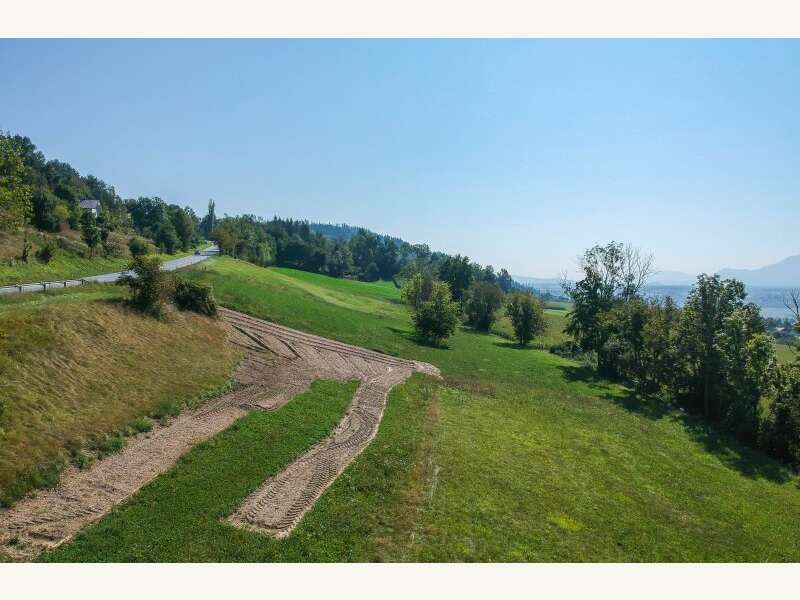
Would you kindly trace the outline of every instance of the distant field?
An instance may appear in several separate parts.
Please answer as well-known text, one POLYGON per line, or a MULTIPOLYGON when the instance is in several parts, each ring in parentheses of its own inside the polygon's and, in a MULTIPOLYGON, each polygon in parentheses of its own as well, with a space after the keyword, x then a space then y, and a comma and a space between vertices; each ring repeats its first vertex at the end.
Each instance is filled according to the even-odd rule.
POLYGON ((171 412, 182 403, 219 387, 230 378, 236 359, 234 351, 224 348, 225 330, 212 320, 191 313, 176 313, 163 322, 139 314, 120 305, 121 287, 95 284, 64 291, 0 297, 0 380, 3 386, 0 398, 0 504, 13 501, 32 488, 53 483, 66 457, 65 444, 86 442, 88 438, 126 431, 136 418, 162 411, 171 412))
POLYGON ((793 347, 786 344, 776 343, 775 347, 777 358, 779 363, 787 363, 793 361, 798 355, 797 350, 793 347))
MULTIPOLYGON (((394 286, 341 280, 284 269, 266 269, 221 257, 191 268, 192 277, 214 284, 216 296, 228 307, 301 329, 397 355, 425 360, 442 368, 444 384, 417 375, 393 391, 377 438, 322 497, 287 541, 279 542, 220 524, 219 518, 230 512, 260 478, 247 469, 252 452, 265 478, 315 438, 295 429, 295 416, 304 415, 305 400, 291 402, 274 414, 244 421, 187 455, 186 459, 82 536, 45 558, 49 560, 302 560, 685 561, 800 561, 800 491, 797 478, 764 455, 744 448, 669 407, 635 398, 626 388, 603 381, 579 365, 535 348, 522 350, 503 337, 460 330, 445 349, 417 345, 412 338, 409 317, 394 286), (267 436, 280 458, 271 463, 254 440, 267 436), (220 464, 236 464, 231 473, 219 474, 220 464)), ((559 339, 557 314, 549 312, 551 330, 537 343, 542 347, 559 339)), ((322 412, 314 426, 322 433, 334 413, 322 412)), ((340 397, 330 389, 334 412, 341 410, 340 397)))

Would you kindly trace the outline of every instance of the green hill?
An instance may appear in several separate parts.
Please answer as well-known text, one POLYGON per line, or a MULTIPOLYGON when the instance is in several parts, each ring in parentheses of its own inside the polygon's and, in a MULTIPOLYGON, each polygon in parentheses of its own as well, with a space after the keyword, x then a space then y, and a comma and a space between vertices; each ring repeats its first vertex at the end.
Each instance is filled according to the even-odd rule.
POLYGON ((800 561, 800 490, 797 479, 774 461, 708 429, 679 410, 635 398, 626 388, 597 378, 583 366, 543 350, 561 339, 559 310, 549 311, 549 331, 534 348, 521 350, 501 336, 460 330, 444 349, 422 346, 413 341, 408 313, 392 283, 363 283, 284 269, 267 269, 221 257, 190 269, 191 277, 213 284, 217 298, 228 307, 283 324, 399 356, 424 360, 440 367, 446 381, 439 383, 417 374, 392 392, 378 436, 323 496, 289 539, 278 541, 222 524, 220 518, 230 513, 247 494, 331 428, 345 407, 341 387, 316 387, 310 394, 327 393, 333 401, 322 410, 300 397, 274 413, 253 413, 213 440, 191 451, 174 469, 141 490, 133 499, 44 560, 355 561, 390 560, 436 561, 800 561))
POLYGON ((143 423, 142 417, 176 412, 179 406, 225 384, 232 373, 237 353, 223 346, 226 330, 210 319, 191 313, 176 312, 163 322, 142 315, 121 304, 122 289, 116 286, 95 284, 61 291, 0 297, 0 485, 0 505, 12 503, 32 488, 55 484, 60 470, 71 460, 83 459, 87 444, 102 453, 121 443, 122 437, 143 423))

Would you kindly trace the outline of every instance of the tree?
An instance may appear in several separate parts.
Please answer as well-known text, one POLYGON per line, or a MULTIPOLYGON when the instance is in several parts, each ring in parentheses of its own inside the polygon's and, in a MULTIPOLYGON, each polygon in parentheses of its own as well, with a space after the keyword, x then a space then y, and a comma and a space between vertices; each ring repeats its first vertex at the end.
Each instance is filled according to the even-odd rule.
POLYGON ((97 225, 94 215, 88 210, 84 210, 81 220, 81 237, 90 249, 90 256, 94 256, 94 250, 101 241, 102 239, 101 230, 97 225))
POLYGON ((503 267, 497 277, 497 283, 501 290, 506 294, 511 292, 514 286, 514 282, 508 271, 503 267))
POLYGON ((442 260, 439 269, 439 279, 447 283, 450 287, 452 293, 453 299, 460 302, 462 300, 472 281, 473 273, 468 257, 459 255, 454 256, 448 256, 442 260))
POLYGON ((642 328, 642 343, 641 358, 642 370, 638 385, 643 391, 655 391, 664 386, 669 389, 675 389, 675 385, 684 369, 684 360, 678 349, 678 329, 682 313, 670 296, 662 301, 652 301, 649 306, 649 313, 642 328))
POLYGON ((790 463, 796 468, 800 468, 800 360, 795 362, 779 367, 774 389, 774 394, 769 403, 768 417, 762 428, 760 435, 760 443, 768 452, 790 463))
POLYGON ((200 231, 205 239, 211 239, 213 233, 217 225, 217 221, 215 213, 215 204, 212 198, 208 203, 208 211, 201 221, 200 226, 200 231))
POLYGON ((679 350, 686 360, 688 366, 686 386, 690 389, 690 394, 697 400, 702 399, 702 413, 709 419, 720 419, 722 410, 718 403, 720 386, 722 359, 719 342, 726 320, 734 315, 734 311, 744 306, 745 290, 743 283, 733 279, 721 279, 719 275, 709 276, 702 273, 690 291, 683 308, 679 336, 679 350))
POLYGON ((546 326, 542 303, 530 294, 517 292, 511 295, 507 300, 506 311, 512 323, 516 339, 521 346, 526 346, 536 335, 545 331, 546 326))
MULTIPOLYGON (((30 186, 24 182, 29 170, 23 162, 20 151, 10 137, 0 133, 0 229, 11 231, 24 227, 30 216, 32 208, 32 191, 30 186)), ((26 261, 29 245, 25 234, 23 241, 23 257, 26 261)))
MULTIPOLYGON (((583 351, 596 353, 598 369, 601 373, 620 376, 619 367, 614 357, 619 355, 618 349, 610 346, 613 319, 609 319, 609 313, 615 305, 639 299, 640 291, 653 271, 653 255, 646 255, 628 245, 612 242, 604 246, 597 245, 585 252, 580 263, 584 278, 573 284, 563 281, 564 292, 573 300, 573 308, 568 315, 566 332, 573 336, 583 351)), ((621 341, 629 345, 636 341, 630 339, 621 341)), ((628 328, 627 331, 634 332, 636 328, 628 328)))
POLYGON ((196 237, 195 225, 189 213, 183 209, 176 207, 171 210, 171 221, 180 246, 182 250, 186 251, 190 249, 196 237))
POLYGON ((180 242, 174 227, 170 220, 162 222, 157 231, 154 240, 161 250, 169 254, 174 254, 176 251, 180 242))
POLYGON ((165 305, 172 296, 174 289, 174 281, 170 274, 161 270, 161 263, 157 256, 151 255, 134 257, 123 277, 119 279, 120 284, 128 285, 131 295, 130 301, 132 305, 141 311, 156 317, 162 317, 165 305))
POLYGON ((368 281, 369 282, 378 280, 380 276, 380 272, 379 268, 375 262, 371 262, 364 271, 363 276, 364 281, 368 281))
POLYGON ((418 272, 408 279, 401 289, 401 298, 415 310, 424 302, 429 301, 432 295, 434 281, 430 274, 418 272))
POLYGON ((478 281, 473 283, 468 292, 465 310, 467 318, 467 323, 474 328, 481 331, 488 332, 496 317, 496 313, 503 304, 503 294, 500 288, 496 285, 487 281, 478 281))
POLYGON ((458 320, 459 307, 457 303, 453 301, 448 284, 437 281, 432 284, 430 299, 420 303, 414 311, 412 317, 418 338, 439 345, 454 333, 458 320))

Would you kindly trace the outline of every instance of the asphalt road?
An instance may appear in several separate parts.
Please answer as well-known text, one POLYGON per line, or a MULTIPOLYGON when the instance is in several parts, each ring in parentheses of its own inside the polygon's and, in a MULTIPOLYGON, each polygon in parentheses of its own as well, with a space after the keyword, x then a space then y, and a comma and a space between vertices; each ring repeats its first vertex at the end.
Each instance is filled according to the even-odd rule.
MULTIPOLYGON (((125 271, 91 276, 78 279, 31 283, 6 286, 0 286, 0 294, 7 294, 45 291, 51 289, 80 286, 84 283, 113 283, 119 280, 125 271)), ((218 246, 212 245, 201 250, 200 254, 194 254, 162 263, 162 270, 172 271, 192 265, 205 260, 210 257, 218 254, 218 246)))

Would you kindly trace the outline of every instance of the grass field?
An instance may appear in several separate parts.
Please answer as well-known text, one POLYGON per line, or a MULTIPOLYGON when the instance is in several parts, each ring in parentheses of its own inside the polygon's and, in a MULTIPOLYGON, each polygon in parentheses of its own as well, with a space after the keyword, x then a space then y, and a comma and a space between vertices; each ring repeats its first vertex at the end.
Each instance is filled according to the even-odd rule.
POLYGON ((787 363, 793 361, 797 356, 797 350, 793 347, 787 344, 777 343, 776 342, 775 347, 777 359, 779 363, 787 363))
MULTIPOLYGON (((268 415, 253 415, 188 455, 181 463, 79 538, 44 558, 48 560, 192 560, 681 561, 800 561, 800 491, 796 477, 765 456, 742 447, 671 408, 635 398, 622 387, 600 380, 580 365, 535 348, 522 350, 501 336, 459 331, 444 349, 415 344, 407 313, 394 286, 341 280, 283 269, 264 269, 222 257, 192 268, 192 276, 213 284, 216 296, 227 306, 294 327, 394 354, 428 361, 440 367, 446 380, 440 384, 419 375, 393 391, 377 438, 324 495, 287 541, 279 542, 220 524, 219 518, 232 511, 251 489, 316 438, 299 431, 308 425, 321 435, 340 415, 314 409, 307 416, 304 398, 268 415), (279 460, 263 456, 257 438, 269 435, 279 460), (220 472, 227 463, 245 471, 240 476, 220 472), (260 472, 248 463, 252 454, 260 472)), ((539 344, 559 340, 557 314, 550 312, 551 329, 539 344)), ((345 403, 333 389, 324 394, 345 403)))
MULTIPOLYGON (((66 458, 65 445, 76 451, 90 439, 101 453, 119 445, 138 417, 174 412, 181 404, 222 385, 230 378, 237 356, 223 345, 225 330, 214 321, 191 313, 173 313, 166 321, 158 321, 125 308, 121 302, 122 288, 108 285, 88 285, 74 290, 0 297, 0 461, 0 502, 10 503, 31 488, 54 483, 66 458)), ((135 426, 146 427, 140 419, 135 426)))

